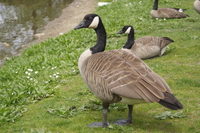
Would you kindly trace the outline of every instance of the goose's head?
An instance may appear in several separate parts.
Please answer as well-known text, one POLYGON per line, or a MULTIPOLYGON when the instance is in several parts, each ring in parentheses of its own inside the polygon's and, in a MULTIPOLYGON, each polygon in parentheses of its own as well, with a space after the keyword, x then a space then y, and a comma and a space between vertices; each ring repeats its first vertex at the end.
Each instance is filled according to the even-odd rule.
POLYGON ((96 29, 98 26, 100 21, 101 21, 100 17, 96 14, 89 14, 85 15, 85 16, 80 24, 73 29, 77 29, 84 28, 89 28, 96 29))
POLYGON ((117 34, 125 34, 123 33, 127 34, 130 34, 132 30, 133 31, 134 31, 133 27, 131 25, 127 25, 123 27, 117 34))

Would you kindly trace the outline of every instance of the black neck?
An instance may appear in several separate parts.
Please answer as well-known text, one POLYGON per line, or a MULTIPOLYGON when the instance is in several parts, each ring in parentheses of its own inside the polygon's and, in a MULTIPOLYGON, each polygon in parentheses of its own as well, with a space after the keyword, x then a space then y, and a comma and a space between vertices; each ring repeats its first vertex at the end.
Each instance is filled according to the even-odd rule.
POLYGON ((155 0, 154 3, 153 10, 157 10, 158 8, 158 0, 155 0))
POLYGON ((135 43, 134 38, 134 33, 133 29, 131 29, 129 35, 128 33, 128 38, 126 43, 123 47, 123 48, 130 49, 131 49, 132 45, 135 43))
POLYGON ((106 32, 104 27, 101 21, 101 19, 98 26, 96 29, 94 29, 97 35, 97 40, 96 45, 90 48, 90 50, 92 51, 92 55, 93 54, 100 52, 103 52, 105 50, 106 44, 106 32))

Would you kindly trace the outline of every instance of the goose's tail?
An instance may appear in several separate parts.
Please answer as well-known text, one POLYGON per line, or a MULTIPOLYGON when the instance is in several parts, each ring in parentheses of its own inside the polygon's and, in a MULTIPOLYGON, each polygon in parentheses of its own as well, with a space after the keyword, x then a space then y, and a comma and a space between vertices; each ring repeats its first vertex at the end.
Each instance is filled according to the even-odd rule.
POLYGON ((161 100, 157 103, 159 103, 164 106, 170 109, 174 110, 183 109, 183 105, 178 101, 174 95, 166 92, 164 94, 165 98, 163 99, 159 99, 161 100))

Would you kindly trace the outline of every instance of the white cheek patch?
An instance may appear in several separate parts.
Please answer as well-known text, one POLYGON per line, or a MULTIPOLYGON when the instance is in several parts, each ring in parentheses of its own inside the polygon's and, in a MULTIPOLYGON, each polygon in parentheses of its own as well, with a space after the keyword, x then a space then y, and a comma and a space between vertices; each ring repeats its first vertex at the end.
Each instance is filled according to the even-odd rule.
POLYGON ((131 27, 130 27, 126 30, 125 34, 129 34, 131 29, 131 27))
POLYGON ((99 17, 97 15, 93 20, 91 24, 90 24, 88 28, 93 28, 94 29, 98 27, 99 21, 99 17))

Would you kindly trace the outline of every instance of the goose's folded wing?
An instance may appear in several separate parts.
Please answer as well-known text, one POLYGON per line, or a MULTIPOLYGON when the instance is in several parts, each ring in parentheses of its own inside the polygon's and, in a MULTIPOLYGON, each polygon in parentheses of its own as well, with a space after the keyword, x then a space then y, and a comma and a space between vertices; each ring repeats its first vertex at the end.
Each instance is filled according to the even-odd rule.
POLYGON ((145 45, 151 43, 156 43, 157 39, 157 37, 151 36, 145 36, 140 38, 139 38, 135 40, 135 43, 141 43, 145 45))
POLYGON ((93 88, 93 92, 96 96, 111 100, 111 93, 129 98, 136 99, 143 99, 148 102, 158 102, 159 100, 164 98, 164 92, 172 93, 169 87, 163 79, 155 73, 140 59, 133 54, 129 53, 124 50, 111 50, 111 51, 94 54, 90 59, 89 57, 87 62, 84 66, 89 69, 85 75, 84 80, 87 80, 87 85, 88 83, 89 88, 93 88), (101 94, 107 94, 102 96, 101 94), (107 96, 110 98, 105 98, 107 96))
POLYGON ((116 65, 114 67, 113 71, 108 71, 106 70, 102 73, 103 77, 107 82, 108 83, 108 87, 110 88, 112 93, 129 98, 136 99, 143 99, 148 102, 157 102, 161 99, 164 99, 164 95, 163 92, 167 92, 171 93, 171 91, 169 87, 163 79, 154 72, 143 62, 138 58, 126 52, 125 52, 121 54, 122 59, 115 61, 116 65))
POLYGON ((171 8, 161 8, 159 9, 158 9, 162 15, 167 17, 167 16, 171 18, 178 18, 183 17, 187 17, 187 15, 183 13, 178 11, 171 8))

